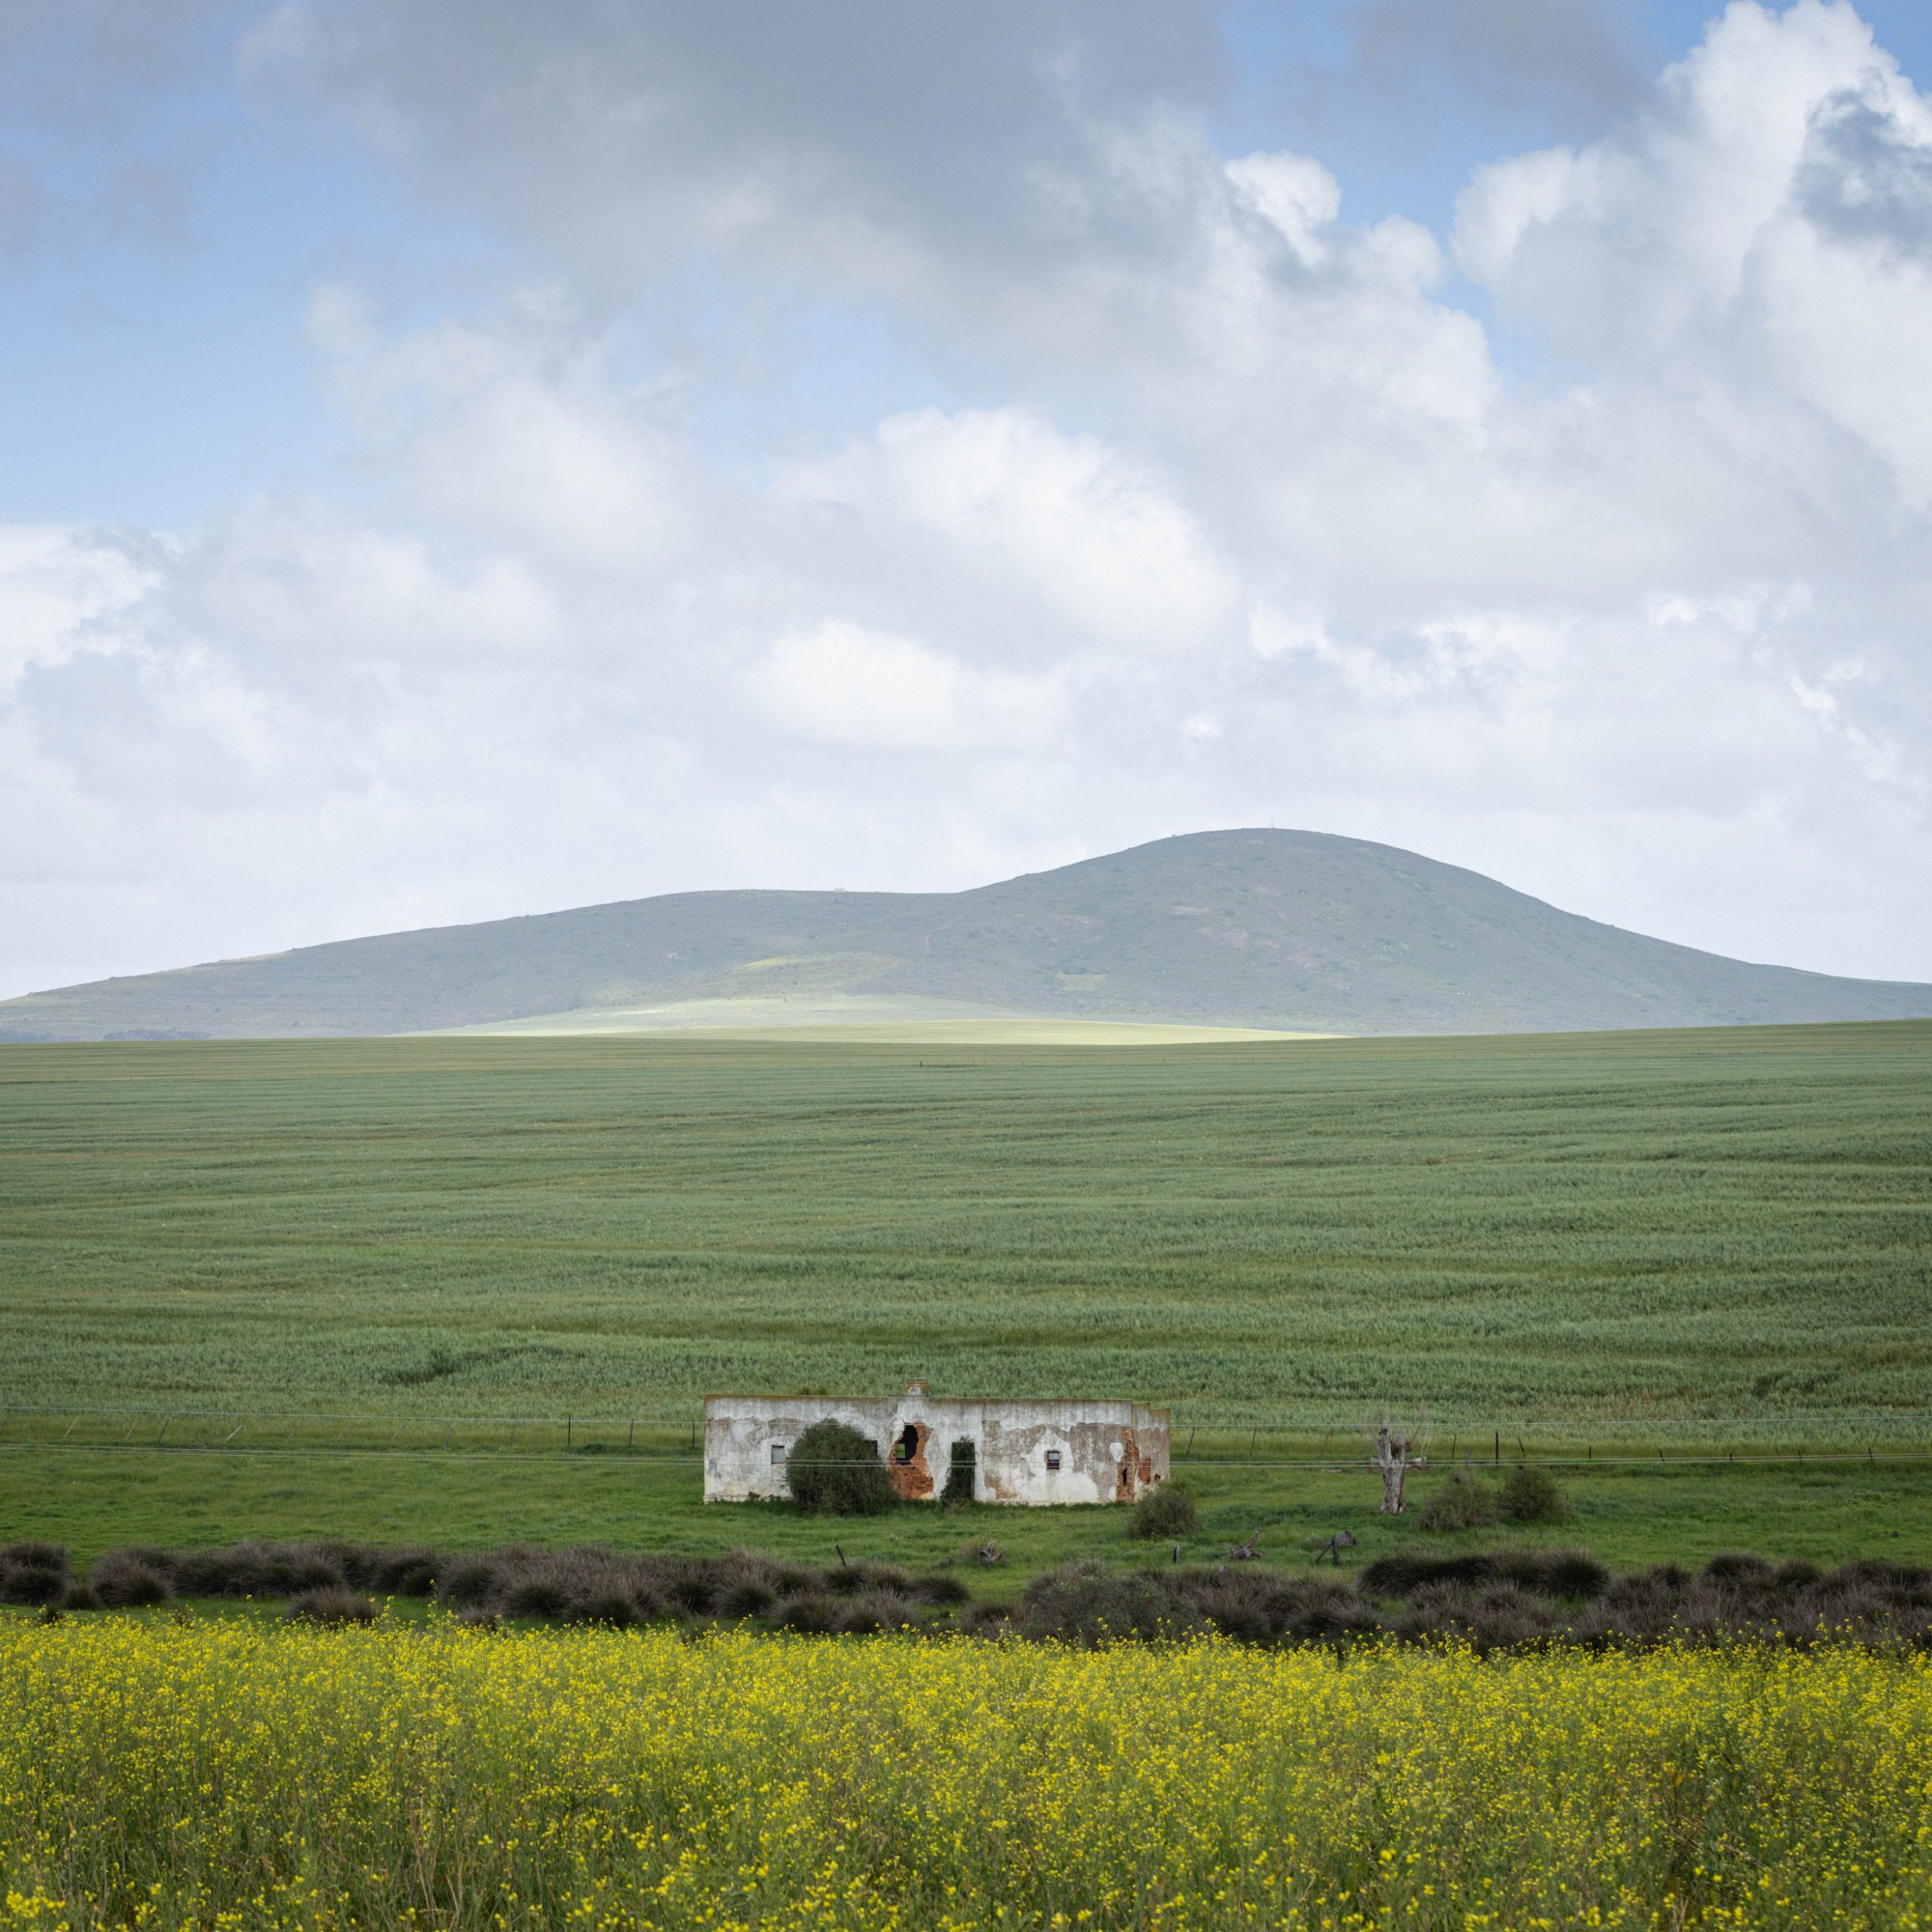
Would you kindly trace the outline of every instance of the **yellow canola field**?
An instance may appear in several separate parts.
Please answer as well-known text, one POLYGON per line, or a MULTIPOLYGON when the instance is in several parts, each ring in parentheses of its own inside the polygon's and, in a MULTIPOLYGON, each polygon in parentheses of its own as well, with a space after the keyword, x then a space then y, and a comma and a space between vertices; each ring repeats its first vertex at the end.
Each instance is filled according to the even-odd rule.
POLYGON ((1094 1653, 931 1639, 681 1637, 675 1632, 497 1635, 440 1626, 318 1632, 263 1623, 0 1620, 0 1892, 9 1925, 580 1927, 1919 1927, 1932 1907, 1932 1680, 1926 1662, 1834 1651, 1532 1656, 1486 1662, 1457 1652, 1268 1653, 1214 1642, 1094 1653))

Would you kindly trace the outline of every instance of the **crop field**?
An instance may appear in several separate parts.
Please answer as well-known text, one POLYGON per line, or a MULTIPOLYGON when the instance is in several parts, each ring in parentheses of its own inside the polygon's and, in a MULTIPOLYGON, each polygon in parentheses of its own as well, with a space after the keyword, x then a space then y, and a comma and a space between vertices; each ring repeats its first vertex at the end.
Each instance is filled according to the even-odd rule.
POLYGON ((1918 1927, 1932 1915, 1932 1668, 1868 1652, 1722 1650, 1476 1659, 1465 1652, 1256 1652, 1218 1642, 1092 1651, 954 1640, 480 1634, 447 1625, 341 1632, 127 1618, 99 1624, 0 1622, 0 1675, 12 1692, 0 1742, 0 1857, 11 1926, 682 1928, 1248 1927, 1918 1927))
MULTIPOLYGON (((1819 1564, 1932 1556, 1932 1024, 1707 1034, 1068 1048, 711 1037, 0 1047, 0 1539, 49 1538, 80 1568, 134 1543, 196 1551, 262 1535, 480 1549, 605 1542, 668 1562, 749 1545, 833 1577, 896 1564, 955 1585, 959 1627, 1020 1630, 1070 1558, 1125 1603, 1224 1565, 1230 1544, 1261 1538, 1242 1589, 1350 1593, 1378 1558, 1583 1544, 1612 1566, 1701 1562, 1740 1547, 1819 1564), (862 1522, 701 1505, 693 1427, 707 1389, 888 1389, 918 1374, 941 1393, 1135 1395, 1168 1405, 1201 1519, 1168 1549, 1133 1541, 1122 1511, 905 1510, 862 1522), (1363 1421, 1426 1413, 1432 1460, 1413 1495, 1528 1454, 1561 1480, 1566 1521, 1442 1534, 1376 1515, 1363 1421), (1357 1535, 1350 1574, 1308 1576, 1315 1547, 1341 1527, 1357 1535)), ((1083 1650, 1008 1635, 760 1635, 722 1627, 463 1629, 440 1604, 398 1599, 373 1628, 304 1629, 260 1601, 205 1601, 0 1616, 0 1925, 584 1927, 1917 1926, 1932 1912, 1932 1662, 1904 1644, 1464 1652, 1430 1643, 1268 1648, 1206 1638, 1083 1650)))
POLYGON ((1932 1022, 1710 1033, 1107 1049, 941 1049, 699 1038, 139 1044, 0 1047, 0 1405, 425 1417, 590 1414, 685 1429, 708 1388, 887 1389, 923 1374, 938 1393, 1128 1393, 1171 1405, 1179 1428, 1355 1429, 1368 1412, 1428 1408, 1437 1433, 1526 1432, 1570 1441, 1924 1442, 1932 1388, 1932 1022))

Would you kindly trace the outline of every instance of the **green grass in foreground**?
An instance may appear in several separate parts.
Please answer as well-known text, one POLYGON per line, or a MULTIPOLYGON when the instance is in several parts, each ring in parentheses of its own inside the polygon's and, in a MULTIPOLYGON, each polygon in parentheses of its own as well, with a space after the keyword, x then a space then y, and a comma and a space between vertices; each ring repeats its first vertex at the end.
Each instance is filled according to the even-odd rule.
MULTIPOLYGON (((606 1541, 627 1548, 714 1553, 741 1545, 829 1564, 835 1549, 923 1569, 990 1535, 1009 1554, 998 1570, 968 1569, 976 1595, 1004 1599, 1043 1567, 1087 1556, 1122 1564, 1171 1560, 1171 1549, 1131 1540, 1124 1509, 902 1508, 883 1520, 808 1520, 788 1506, 701 1504, 696 1466, 622 1457, 444 1460, 360 1455, 270 1456, 16 1448, 0 1452, 0 1543, 33 1535, 67 1545, 81 1566, 108 1548, 142 1542, 182 1548, 215 1546, 257 1536, 487 1548, 520 1541, 545 1546, 606 1541)), ((1259 1530, 1264 1561, 1290 1567, 1310 1562, 1314 1546, 1344 1527, 1359 1539, 1352 1566, 1396 1548, 1479 1548, 1504 1543, 1582 1544, 1616 1568, 1667 1560, 1694 1563, 1735 1548, 1834 1565, 1861 1556, 1932 1562, 1932 1463, 1682 1463, 1557 1470, 1577 1513, 1565 1524, 1436 1536, 1377 1514, 1380 1481, 1367 1470, 1271 1469, 1198 1463, 1181 1470, 1202 1502, 1199 1528, 1181 1544, 1183 1561, 1208 1561, 1259 1530)), ((1418 1501, 1440 1475, 1413 1479, 1418 1501)))
POLYGON ((1354 1429, 1371 1410, 1429 1408, 1439 1434, 1498 1428, 1552 1440, 1923 1442, 1932 1384, 1932 1023, 1694 1033, 1056 1051, 669 1039, 232 1042, 0 1047, 0 1402, 14 1409, 82 1405, 327 1412, 421 1422, 464 1415, 601 1414, 684 1427, 706 1389, 885 1390, 923 1374, 939 1393, 1136 1395, 1171 1405, 1178 1424, 1354 1429))

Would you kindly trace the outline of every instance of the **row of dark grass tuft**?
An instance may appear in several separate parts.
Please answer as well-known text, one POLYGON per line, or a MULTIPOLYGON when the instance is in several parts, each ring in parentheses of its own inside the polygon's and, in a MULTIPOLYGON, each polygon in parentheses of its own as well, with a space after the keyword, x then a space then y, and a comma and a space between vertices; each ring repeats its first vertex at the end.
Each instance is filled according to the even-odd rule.
POLYGON ((1670 1563, 1615 1575, 1583 1550, 1504 1549, 1458 1556, 1405 1551, 1368 1564, 1355 1579, 1233 1566, 1119 1571, 1087 1562, 1037 1577, 1011 1611, 980 1610, 965 1620, 969 1628, 1089 1644, 1115 1638, 1212 1632, 1257 1644, 1339 1643, 1376 1634, 1414 1641, 1460 1640, 1483 1653, 1542 1643, 1596 1647, 1751 1639, 1798 1647, 1827 1641, 1932 1650, 1932 1568, 1860 1561, 1827 1573, 1803 1561, 1775 1564, 1748 1554, 1719 1554, 1696 1572, 1670 1563))
POLYGON ((604 1546, 548 1550, 521 1546, 475 1554, 335 1543, 250 1543, 185 1553, 136 1546, 106 1552, 80 1577, 57 1545, 21 1541, 0 1549, 0 1602, 52 1612, 161 1605, 186 1598, 288 1600, 291 1615, 326 1624, 372 1620, 378 1595, 432 1599, 464 1621, 487 1625, 507 1618, 621 1627, 657 1622, 750 1623, 780 1631, 854 1634, 944 1624, 979 1634, 1086 1643, 1213 1633, 1257 1644, 1343 1643, 1364 1637, 1463 1641, 1484 1652, 1544 1642, 1592 1646, 1750 1638, 1796 1646, 1830 1641, 1932 1649, 1932 1568, 1867 1560, 1832 1570, 1741 1554, 1719 1555, 1695 1572, 1671 1563, 1616 1574, 1580 1549, 1507 1549, 1453 1555, 1408 1550, 1371 1562, 1354 1577, 1239 1565, 1116 1569, 1086 1561, 1038 1576, 1013 1605, 972 1604, 965 1581, 947 1569, 917 1576, 892 1565, 863 1561, 819 1569, 743 1549, 718 1557, 624 1553, 604 1546))
POLYGON ((60 1547, 32 1541, 0 1548, 0 1602, 33 1607, 115 1609, 166 1604, 180 1600, 290 1600, 294 1613, 326 1623, 367 1620, 350 1605, 381 1595, 431 1599, 472 1622, 511 1617, 620 1627, 666 1620, 753 1620, 803 1632, 862 1632, 912 1623, 968 1600, 965 1582, 944 1570, 918 1577, 895 1566, 864 1561, 818 1569, 741 1549, 721 1557, 624 1553, 603 1546, 548 1550, 520 1545, 486 1553, 459 1554, 420 1547, 382 1548, 341 1543, 249 1543, 184 1553, 142 1545, 107 1551, 80 1577, 60 1547))

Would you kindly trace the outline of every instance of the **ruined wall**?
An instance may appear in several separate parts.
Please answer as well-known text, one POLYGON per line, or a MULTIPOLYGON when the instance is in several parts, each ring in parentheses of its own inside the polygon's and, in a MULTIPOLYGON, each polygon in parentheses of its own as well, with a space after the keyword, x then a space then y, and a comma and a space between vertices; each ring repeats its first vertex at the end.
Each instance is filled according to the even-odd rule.
POLYGON ((1107 1401, 1040 1402, 933 1399, 917 1382, 897 1398, 710 1397, 705 1403, 704 1500, 732 1501, 787 1496, 783 1456, 807 1426, 831 1417, 844 1422, 878 1444, 899 1496, 910 1501, 936 1500, 945 1488, 954 1441, 974 1444, 979 1500, 1032 1505, 1130 1501, 1169 1474, 1169 1430, 1166 1412, 1138 1404, 1107 1401), (893 1458, 893 1447, 903 1440, 908 1453, 903 1462, 893 1458))

